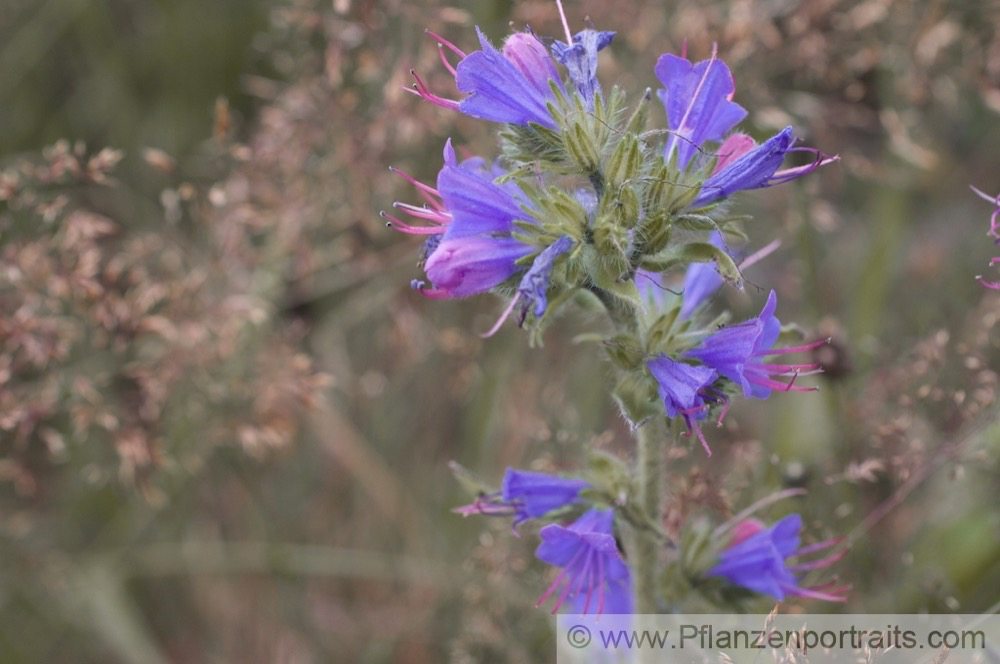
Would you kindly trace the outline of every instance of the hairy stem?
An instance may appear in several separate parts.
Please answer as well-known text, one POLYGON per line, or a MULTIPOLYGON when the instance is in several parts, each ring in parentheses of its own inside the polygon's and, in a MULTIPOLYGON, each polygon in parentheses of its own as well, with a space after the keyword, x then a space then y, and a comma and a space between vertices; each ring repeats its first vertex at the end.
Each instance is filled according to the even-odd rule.
MULTIPOLYGON (((636 500, 651 522, 661 529, 663 521, 662 496, 666 435, 664 418, 654 417, 636 431, 637 451, 636 476, 636 500)), ((633 586, 637 612, 646 614, 659 613, 658 590, 659 553, 661 542, 654 530, 636 529, 634 533, 631 565, 633 576, 633 586)))

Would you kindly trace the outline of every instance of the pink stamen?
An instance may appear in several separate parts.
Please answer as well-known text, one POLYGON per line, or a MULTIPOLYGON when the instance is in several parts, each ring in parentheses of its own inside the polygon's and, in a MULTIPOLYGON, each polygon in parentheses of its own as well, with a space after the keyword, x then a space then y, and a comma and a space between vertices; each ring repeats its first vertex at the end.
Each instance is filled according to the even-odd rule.
POLYGON ((685 422, 689 430, 684 435, 690 437, 693 431, 701 443, 708 457, 712 457, 712 452, 697 422, 686 415, 684 415, 685 422))
POLYGON ((451 293, 443 289, 435 288, 417 288, 418 292, 422 295, 430 299, 440 300, 453 298, 451 293))
POLYGON ((592 564, 595 553, 591 550, 587 553, 583 569, 579 572, 579 581, 576 589, 573 593, 574 596, 579 595, 583 588, 585 583, 589 583, 583 614, 587 614, 591 597, 593 590, 592 579, 590 578, 592 574, 592 564))
POLYGON ((603 615, 604 605, 604 583, 603 581, 605 577, 604 560, 603 556, 598 556, 598 573, 599 577, 598 584, 598 615, 603 615))
POLYGON ((771 186, 784 183, 809 173, 823 166, 839 160, 839 155, 827 155, 813 148, 802 147, 800 148, 792 148, 787 152, 809 152, 816 155, 816 160, 808 164, 777 171, 767 180, 767 186, 771 186))
POLYGON ((788 567, 793 571, 804 571, 831 566, 845 557, 848 553, 848 549, 843 549, 816 561, 802 563, 788 567))
POLYGON ((556 0, 556 2, 561 21, 567 38, 567 45, 572 46, 573 42, 573 39, 563 7, 561 0, 556 0))
MULTIPOLYGON (((790 588, 784 588, 788 594, 825 601, 838 602, 842 603, 847 601, 846 595, 838 594, 831 594, 808 588, 798 588, 794 587, 790 588)), ((846 587, 843 591, 846 592, 846 587)))
POLYGON ((392 228, 401 232, 414 235, 431 235, 444 233, 446 229, 439 226, 412 226, 385 212, 381 211, 378 215, 389 220, 386 224, 387 228, 392 228))
POLYGON ((403 171, 390 166, 390 171, 402 177, 417 189, 420 194, 430 205, 434 209, 447 213, 441 200, 438 190, 418 181, 414 178, 403 171))
POLYGON ((536 602, 536 607, 540 607, 553 593, 558 587, 563 578, 566 574, 565 568, 563 568, 550 585, 536 602))
POLYGON ((510 315, 521 296, 521 292, 518 292, 505 309, 499 318, 491 328, 486 332, 480 335, 481 338, 490 338, 498 331, 510 315))
POLYGON ((452 43, 435 33, 429 30, 425 30, 425 33, 433 38, 441 45, 447 48, 461 58, 465 58, 467 54, 452 43))
POLYGON ((810 351, 832 342, 832 338, 828 337, 808 344, 793 347, 777 348, 768 349, 754 354, 761 357, 810 351))
POLYGON ((820 369, 821 365, 819 362, 808 364, 757 364, 756 366, 766 369, 768 374, 773 375, 790 375, 793 373, 798 373, 802 375, 811 375, 815 373, 823 373, 820 369))
POLYGON ((799 374, 793 375, 791 380, 786 383, 766 377, 766 375, 760 375, 747 371, 744 374, 749 382, 753 383, 772 390, 788 392, 788 391, 803 392, 818 391, 818 387, 808 387, 793 385, 799 374))
MULTIPOLYGON (((536 603, 536 607, 541 606, 556 589, 563 578, 567 576, 567 570, 571 569, 580 557, 586 553, 587 549, 581 546, 567 563, 536 603)), ((552 612, 554 615, 565 599, 567 593, 572 583, 571 578, 567 583, 565 589, 561 595, 552 612)))
POLYGON ((723 403, 722 409, 720 414, 717 420, 717 426, 722 427, 725 418, 731 405, 731 401, 727 399, 723 403))
POLYGON ((743 260, 738 267, 741 272, 768 256, 782 246, 780 240, 775 240, 743 260))
POLYGON ((447 59, 444 53, 444 45, 439 43, 438 46, 439 57, 441 61, 445 67, 452 75, 452 76, 457 77, 457 72, 456 70, 447 59))
MULTIPOLYGON (((412 89, 414 93, 424 99, 442 107, 452 110, 459 110, 460 106, 458 101, 446 99, 432 93, 416 72, 412 69, 410 74, 414 77, 415 81, 412 89)), ((403 88, 407 90, 412 88, 403 88)))
POLYGON ((413 217, 425 219, 441 225, 449 224, 453 217, 448 213, 437 210, 431 210, 425 206, 421 207, 405 203, 395 202, 392 207, 402 210, 413 217))
POLYGON ((800 549, 796 551, 794 555, 798 556, 805 555, 837 546, 845 542, 847 538, 843 537, 839 537, 822 541, 800 549))

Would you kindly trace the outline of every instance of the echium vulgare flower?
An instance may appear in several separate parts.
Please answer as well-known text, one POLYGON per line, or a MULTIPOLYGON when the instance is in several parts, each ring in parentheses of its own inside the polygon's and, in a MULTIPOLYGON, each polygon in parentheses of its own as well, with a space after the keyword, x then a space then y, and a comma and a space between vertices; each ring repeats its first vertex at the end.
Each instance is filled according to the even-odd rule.
POLYGON ((720 577, 735 585, 782 600, 788 595, 838 602, 846 601, 846 588, 828 585, 817 587, 802 587, 799 582, 800 575, 810 570, 828 567, 841 559, 847 553, 845 548, 819 560, 789 564, 787 560, 835 547, 843 542, 839 538, 800 548, 801 516, 793 513, 769 527, 753 518, 737 523, 729 533, 728 545, 720 554, 718 563, 706 573, 710 576, 720 577))
POLYGON ((647 360, 647 368, 657 383, 660 396, 669 417, 682 416, 690 431, 695 432, 709 456, 711 451, 697 422, 706 418, 711 406, 722 405, 720 420, 724 417, 729 400, 720 379, 725 379, 743 391, 745 398, 766 399, 774 391, 813 391, 818 388, 796 385, 797 377, 820 372, 819 363, 770 363, 763 359, 770 356, 810 351, 826 343, 826 339, 795 347, 773 348, 781 331, 781 324, 774 314, 777 304, 776 294, 772 290, 760 314, 744 322, 723 327, 703 337, 697 345, 685 351, 677 359, 661 354, 647 360), (789 377, 788 381, 777 380, 781 377, 789 377))
MULTIPOLYGON (((590 508, 568 526, 552 523, 538 531, 542 541, 536 552, 538 559, 563 569, 536 603, 540 606, 559 590, 553 609, 554 614, 566 601, 570 601, 575 613, 630 613, 632 608, 628 569, 619 553, 613 530, 614 510, 590 508)), ((514 516, 513 528, 526 521, 556 515, 558 511, 584 502, 581 492, 591 487, 590 483, 580 478, 561 477, 544 473, 507 468, 500 491, 479 496, 473 503, 454 510, 462 515, 514 516)))
POLYGON ((537 602, 539 606, 558 591, 558 595, 552 610, 554 614, 567 600, 572 601, 573 613, 622 614, 632 613, 633 607, 629 571, 619 552, 613 532, 613 509, 590 509, 570 525, 549 524, 540 530, 541 543, 535 553, 538 558, 562 570, 537 602))
MULTIPOLYGON (((1000 245, 1000 193, 996 197, 992 197, 976 188, 972 186, 972 190, 983 199, 993 203, 994 209, 990 219, 990 226, 988 234, 993 239, 995 244, 1000 245)), ((1000 281, 989 280, 980 275, 976 277, 982 285, 988 288, 996 290, 1000 290, 1000 281)), ((1000 257, 993 257, 990 262, 990 267, 1000 264, 1000 257)))
POLYGON ((578 502, 582 491, 590 487, 588 482, 580 478, 566 478, 540 472, 519 470, 508 468, 505 473, 500 491, 479 496, 472 504, 453 510, 465 516, 480 514, 492 516, 514 516, 513 525, 515 529, 520 524, 531 519, 539 518, 578 502))
POLYGON ((664 147, 664 157, 667 162, 674 161, 678 169, 701 172, 714 161, 708 177, 701 182, 699 194, 691 203, 691 208, 700 208, 738 191, 771 186, 795 179, 837 159, 811 148, 795 147, 792 127, 787 127, 759 145, 749 136, 739 133, 725 135, 748 114, 740 105, 732 101, 735 88, 730 70, 713 52, 710 59, 693 64, 684 57, 671 54, 662 54, 655 67, 656 74, 665 87, 659 93, 666 109, 669 135, 664 147), (789 152, 807 152, 816 156, 808 165, 778 170, 789 152), (722 142, 716 150, 708 150, 709 144, 722 142))
POLYGON ((415 280, 412 286, 430 298, 460 298, 488 291, 521 274, 514 302, 519 300, 539 317, 544 314, 547 304, 546 290, 556 261, 575 245, 570 237, 557 238, 544 248, 525 242, 524 232, 515 237, 516 222, 531 225, 533 221, 529 212, 534 207, 515 182, 498 182, 496 178, 505 174, 501 168, 487 165, 482 159, 474 158, 459 162, 449 140, 444 151, 445 164, 439 174, 436 189, 420 183, 401 172, 397 171, 415 185, 426 202, 423 207, 397 202, 394 207, 428 224, 412 225, 383 212, 389 226, 405 233, 429 236, 423 251, 424 268, 431 285, 415 280), (520 262, 533 254, 538 254, 527 268, 520 262))

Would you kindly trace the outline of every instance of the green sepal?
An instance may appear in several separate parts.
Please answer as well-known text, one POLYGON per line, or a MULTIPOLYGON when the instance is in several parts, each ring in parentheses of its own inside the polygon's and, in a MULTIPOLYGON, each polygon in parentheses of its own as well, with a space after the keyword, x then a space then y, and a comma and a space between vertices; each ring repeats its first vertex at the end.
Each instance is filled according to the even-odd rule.
POLYGON ((646 128, 648 122, 650 103, 652 95, 651 87, 646 89, 633 114, 626 125, 626 132, 632 134, 641 134, 646 128))
MULTIPOLYGON (((630 133, 625 135, 620 141, 609 159, 604 170, 607 183, 610 189, 616 189, 639 175, 642 164, 642 153, 639 142, 635 135, 630 133)), ((636 208, 638 208, 638 200, 636 196, 636 208)))
POLYGON ((600 159, 597 147, 581 122, 573 121, 567 128, 563 136, 563 141, 567 152, 580 171, 588 176, 599 171, 600 159))
POLYGON ((670 346, 670 342, 677 331, 675 327, 680 311, 679 301, 668 310, 654 320, 647 331, 646 336, 647 346, 651 351, 657 351, 665 353, 671 350, 670 346))
POLYGON ((641 342, 634 335, 623 333, 612 336, 604 340, 605 349, 611 361, 620 368, 627 370, 638 369, 642 364, 645 354, 641 342))
POLYGON ((654 381, 647 371, 629 371, 617 383, 612 393, 614 399, 630 426, 634 428, 639 426, 651 417, 662 417, 663 413, 654 381))
POLYGON ((704 215, 692 214, 683 214, 674 218, 674 225, 678 228, 685 230, 706 232, 720 230, 719 224, 712 218, 704 215))

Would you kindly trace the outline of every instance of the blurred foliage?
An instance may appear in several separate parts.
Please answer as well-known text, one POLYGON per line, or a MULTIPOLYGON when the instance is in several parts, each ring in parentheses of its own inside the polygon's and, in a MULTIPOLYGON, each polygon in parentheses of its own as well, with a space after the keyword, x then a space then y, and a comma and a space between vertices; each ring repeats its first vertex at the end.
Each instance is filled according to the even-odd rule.
MULTIPOLYGON (((389 164, 432 181, 445 137, 487 155, 494 128, 422 103, 404 92, 411 66, 444 91, 450 83, 424 26, 470 49, 476 24, 498 42, 512 21, 548 36, 561 34, 554 3, 272 0, 255 2, 14 0, 0 7, 0 346, 0 662, 457 662, 546 660, 552 648, 546 614, 532 607, 546 581, 530 527, 514 539, 506 523, 464 520, 448 511, 467 500, 446 466, 453 459, 494 482, 508 464, 555 471, 582 464, 581 444, 629 455, 630 437, 609 399, 600 354, 570 338, 601 323, 583 314, 568 316, 548 331, 544 348, 532 350, 512 325, 487 342, 479 338, 501 309, 498 301, 425 302, 406 287, 416 272, 417 244, 385 230, 375 212, 409 193, 389 164)), ((823 351, 823 392, 735 406, 708 462, 697 448, 672 449, 668 528, 701 514, 719 520, 784 486, 804 486, 811 494, 770 507, 767 517, 802 510, 810 538, 847 535, 853 550, 836 569, 854 588, 847 611, 984 611, 995 605, 1000 584, 1000 426, 996 423, 1000 298, 974 281, 992 253, 984 235, 990 210, 966 188, 1000 189, 1000 7, 985 1, 924 0, 901 10, 888 0, 604 2, 586 0, 567 7, 575 25, 585 16, 620 35, 602 56, 601 77, 635 96, 655 82, 651 66, 665 50, 705 57, 716 40, 759 135, 790 122, 806 143, 843 157, 807 182, 746 196, 754 242, 780 238, 784 248, 747 276, 782 295, 782 318, 836 341, 823 351)), ((727 296, 736 311, 755 313, 761 296, 727 296)))

